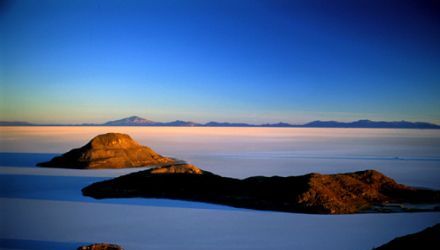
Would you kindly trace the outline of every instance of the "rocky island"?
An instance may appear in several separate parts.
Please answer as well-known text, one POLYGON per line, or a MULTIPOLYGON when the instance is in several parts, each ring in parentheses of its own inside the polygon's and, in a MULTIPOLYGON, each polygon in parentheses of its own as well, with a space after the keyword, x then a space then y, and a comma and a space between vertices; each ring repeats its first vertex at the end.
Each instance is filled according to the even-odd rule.
POLYGON ((115 244, 105 243, 96 243, 94 244, 89 245, 85 246, 82 246, 76 249, 79 250, 125 250, 120 246, 115 244))
POLYGON ((78 169, 91 169, 114 168, 128 168, 148 166, 157 166, 175 163, 175 159, 161 156, 148 147, 140 145, 132 139, 129 135, 117 133, 107 133, 95 137, 88 143, 82 147, 74 149, 60 156, 54 158, 48 162, 38 163, 37 166, 46 167, 71 168, 78 169))
POLYGON ((324 214, 343 214, 365 212, 402 212, 425 211, 440 211, 440 191, 414 188, 399 184, 390 178, 374 170, 369 170, 351 173, 326 175, 314 173, 301 176, 278 177, 280 176, 269 177, 257 176, 244 179, 238 179, 220 176, 200 169, 190 164, 172 164, 129 174, 113 179, 95 183, 82 189, 83 195, 99 199, 108 198, 133 197, 178 199, 227 205, 235 207, 288 212, 315 213, 324 214), (417 207, 417 204, 432 204, 421 209, 417 207))

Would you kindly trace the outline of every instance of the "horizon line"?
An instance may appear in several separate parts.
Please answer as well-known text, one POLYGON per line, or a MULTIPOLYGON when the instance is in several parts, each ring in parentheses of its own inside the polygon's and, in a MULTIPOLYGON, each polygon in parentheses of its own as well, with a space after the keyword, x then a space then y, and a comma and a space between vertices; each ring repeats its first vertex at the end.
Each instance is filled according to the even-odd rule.
MULTIPOLYGON (((134 115, 118 119, 95 123, 84 122, 80 123, 58 123, 54 122, 46 123, 38 123, 21 120, 16 120, 10 121, 4 120, 0 120, 0 126, 152 126, 167 126, 198 127, 275 127, 297 127, 312 126, 312 123, 336 123, 332 126, 343 127, 346 125, 353 125, 356 123, 364 122, 378 123, 386 123, 390 125, 394 123, 403 123, 417 125, 415 124, 424 125, 431 125, 440 129, 440 125, 432 122, 420 121, 395 120, 389 121, 379 120, 361 119, 348 121, 328 120, 313 120, 303 123, 290 123, 281 121, 277 122, 267 122, 255 124, 256 123, 219 121, 212 120, 207 122, 195 122, 188 120, 175 120, 162 122, 149 120, 139 116, 134 115), (131 125, 116 124, 119 122, 124 123, 122 122, 130 123, 130 119, 138 119, 138 125, 135 120, 131 125), (172 123, 188 123, 186 124, 174 124, 172 123)), ((326 126, 321 124, 317 126, 326 126)))

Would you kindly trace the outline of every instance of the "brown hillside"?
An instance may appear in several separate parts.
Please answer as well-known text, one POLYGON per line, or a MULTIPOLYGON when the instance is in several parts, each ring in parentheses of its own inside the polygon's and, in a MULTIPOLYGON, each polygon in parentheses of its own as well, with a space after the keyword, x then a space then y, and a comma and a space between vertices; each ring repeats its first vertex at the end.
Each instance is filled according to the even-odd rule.
POLYGON ((51 161, 37 164, 38 166, 47 167, 86 169, 117 168, 129 168, 147 166, 154 166, 174 163, 173 159, 161 156, 148 147, 140 145, 129 136, 125 134, 115 133, 108 133, 94 137, 91 141, 81 148, 74 149, 60 156, 53 158, 51 161))

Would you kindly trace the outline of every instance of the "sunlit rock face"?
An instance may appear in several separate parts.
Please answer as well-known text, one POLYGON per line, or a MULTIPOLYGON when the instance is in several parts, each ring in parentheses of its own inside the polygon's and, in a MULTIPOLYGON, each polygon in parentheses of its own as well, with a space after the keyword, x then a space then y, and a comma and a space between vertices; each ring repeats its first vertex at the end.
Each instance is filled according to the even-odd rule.
POLYGON ((140 145, 132 139, 129 135, 118 133, 109 133, 95 136, 91 141, 81 148, 74 149, 60 156, 53 158, 51 161, 37 164, 38 166, 47 167, 72 168, 79 169, 92 169, 115 168, 128 168, 148 166, 157 166, 171 164, 175 162, 173 159, 161 156, 148 147, 140 145))
POLYGON ((179 165, 173 165, 160 167, 154 168, 150 170, 146 171, 150 174, 199 174, 197 175, 203 174, 203 171, 191 164, 183 164, 179 165))
POLYGON ((399 197, 399 193, 404 192, 408 195, 417 190, 413 188, 398 184, 392 179, 374 170, 368 170, 351 173, 328 175, 317 174, 315 173, 308 175, 308 189, 298 197, 298 202, 307 208, 328 213, 351 213, 356 212, 364 208, 369 208, 374 203, 383 203, 403 197, 399 197))
POLYGON ((120 246, 115 244, 103 243, 97 243, 95 244, 94 244, 86 246, 82 246, 77 249, 78 250, 122 250, 124 249, 120 246))

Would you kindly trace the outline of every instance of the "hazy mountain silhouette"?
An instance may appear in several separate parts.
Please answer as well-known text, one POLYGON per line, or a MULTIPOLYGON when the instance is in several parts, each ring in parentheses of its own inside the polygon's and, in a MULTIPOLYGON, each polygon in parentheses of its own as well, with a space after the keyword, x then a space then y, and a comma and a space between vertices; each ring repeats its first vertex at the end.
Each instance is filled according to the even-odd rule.
POLYGON ((162 126, 186 126, 190 127, 197 126, 202 126, 202 124, 197 123, 189 121, 176 120, 176 121, 161 123, 159 124, 162 126))
POLYGON ((136 116, 132 116, 130 117, 112 121, 109 121, 101 125, 108 126, 146 126, 151 125, 156 123, 156 122, 149 120, 136 116))
POLYGON ((0 126, 170 126, 174 127, 178 126, 183 127, 250 127, 294 127, 317 128, 388 128, 411 129, 440 129, 440 126, 436 124, 425 122, 393 121, 381 121, 361 120, 350 122, 328 121, 322 121, 318 120, 303 124, 291 124, 283 122, 275 123, 254 124, 244 123, 236 123, 211 121, 203 124, 190 121, 179 120, 168 122, 158 122, 150 120, 137 116, 133 116, 121 119, 109 121, 104 123, 93 123, 71 124, 39 124, 20 121, 0 121, 0 126))
POLYGON ((394 121, 390 122, 383 121, 359 120, 358 121, 350 122, 325 121, 315 121, 302 125, 302 127, 317 127, 338 128, 434 128, 438 129, 440 126, 431 123, 423 122, 394 121))
POLYGON ((236 123, 222 122, 218 122, 212 121, 203 125, 203 126, 210 127, 248 127, 257 126, 255 125, 244 123, 236 123))
POLYGON ((28 123, 30 122, 18 121, 0 121, 0 126, 32 126, 36 124, 28 123))

